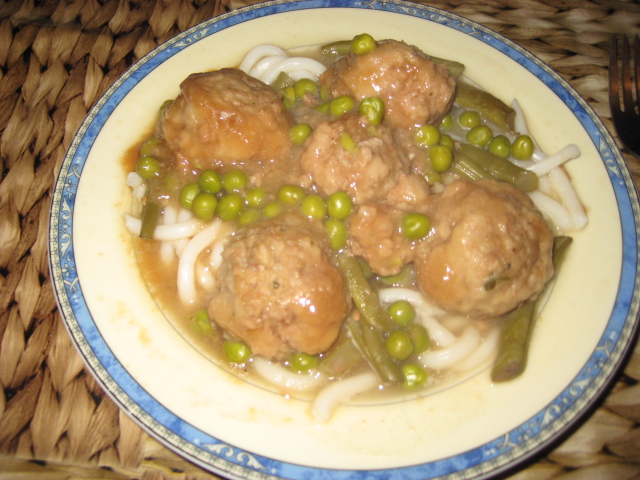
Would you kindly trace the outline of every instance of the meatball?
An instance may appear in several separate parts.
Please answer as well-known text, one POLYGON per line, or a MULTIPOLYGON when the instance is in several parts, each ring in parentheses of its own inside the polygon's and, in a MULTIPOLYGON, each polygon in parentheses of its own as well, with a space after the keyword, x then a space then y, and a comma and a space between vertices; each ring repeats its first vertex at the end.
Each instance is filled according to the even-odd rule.
POLYGON ((271 219, 246 226, 230 239, 223 252, 223 264, 218 271, 218 290, 214 293, 208 308, 211 318, 228 333, 245 341, 254 352, 267 358, 284 359, 289 354, 297 351, 309 354, 316 354, 327 350, 337 338, 344 318, 349 308, 349 300, 342 274, 328 259, 329 245, 321 223, 304 217, 299 213, 292 211, 271 219))
POLYGON ((341 190, 346 192, 359 204, 375 199, 382 199, 397 183, 408 167, 409 161, 403 150, 394 143, 392 134, 389 128, 381 125, 375 131, 370 129, 355 114, 345 114, 337 120, 326 121, 318 125, 306 142, 300 160, 302 170, 322 193, 328 195, 341 190), (341 140, 346 133, 355 143, 355 148, 345 148, 341 140))
POLYGON ((467 181, 457 180, 446 187, 436 202, 432 202, 433 211, 431 217, 434 233, 417 248, 415 261, 420 289, 447 311, 475 317, 489 317, 501 315, 515 308, 528 299, 535 299, 553 273, 552 256, 553 238, 550 229, 529 198, 513 186, 491 180, 467 181))
POLYGON ((349 225, 349 245, 353 254, 364 258, 375 273, 386 276, 396 274, 400 271, 403 266, 412 261, 414 253, 414 244, 402 234, 399 227, 403 213, 399 210, 377 203, 363 205, 358 208, 349 225))
POLYGON ((168 109, 161 122, 161 129, 168 145, 178 156, 188 161, 191 166, 200 169, 210 168, 224 170, 236 166, 241 167, 250 175, 264 167, 268 169, 285 160, 291 151, 292 145, 289 135, 291 120, 277 92, 262 82, 247 75, 239 69, 227 68, 216 71, 191 75, 181 83, 181 93, 168 109))
POLYGON ((350 95, 359 100, 369 97, 379 97, 385 102, 385 117, 388 123, 394 126, 409 128, 419 124, 439 122, 449 109, 453 101, 455 89, 455 81, 447 72, 444 66, 435 64, 423 53, 415 47, 393 40, 380 41, 375 51, 358 56, 352 53, 343 57, 332 65, 320 78, 320 84, 330 92, 332 96, 350 95))

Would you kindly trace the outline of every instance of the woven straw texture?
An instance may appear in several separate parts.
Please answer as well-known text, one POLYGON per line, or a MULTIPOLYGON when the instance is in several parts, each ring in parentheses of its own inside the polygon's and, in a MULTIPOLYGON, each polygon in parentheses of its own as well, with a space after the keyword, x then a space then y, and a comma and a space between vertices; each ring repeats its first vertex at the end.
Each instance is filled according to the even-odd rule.
MULTIPOLYGON (((219 479, 180 458, 146 434, 113 404, 84 367, 63 326, 52 291, 47 262, 47 221, 53 181, 68 146, 87 112, 105 89, 131 64, 169 37, 213 16, 255 2, 244 0, 0 0, 0 305, 0 479, 219 479)), ((640 3, 618 0, 435 0, 427 3, 476 21, 505 35, 549 63, 587 100, 610 129, 607 82, 608 52, 611 33, 640 34, 640 3)), ((608 396, 595 409, 585 423, 569 437, 510 477, 516 479, 640 479, 640 350, 636 349, 608 396)), ((636 180, 640 180, 640 162, 626 155, 636 180)))

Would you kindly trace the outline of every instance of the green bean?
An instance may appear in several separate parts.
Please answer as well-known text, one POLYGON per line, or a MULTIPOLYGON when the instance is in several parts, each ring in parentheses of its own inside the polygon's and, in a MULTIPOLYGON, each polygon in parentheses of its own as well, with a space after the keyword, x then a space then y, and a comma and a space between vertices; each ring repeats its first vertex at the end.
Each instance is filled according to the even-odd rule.
POLYGON ((343 341, 333 346, 324 356, 318 365, 318 369, 324 373, 332 377, 339 377, 343 375, 352 367, 361 360, 363 356, 351 340, 347 338, 343 341))
POLYGON ((486 150, 470 144, 460 143, 457 148, 457 151, 471 159, 491 174, 496 179, 509 183, 526 192, 534 191, 538 185, 538 178, 535 173, 524 169, 486 150))
POLYGON ((351 52, 351 40, 343 40, 330 43, 322 46, 321 51, 322 55, 327 55, 340 56, 345 55, 351 52))
POLYGON ((437 64, 441 64, 445 66, 448 73, 453 77, 457 79, 461 76, 465 69, 465 65, 459 62, 447 59, 439 58, 440 57, 429 56, 430 60, 437 64))
POLYGON ((276 78, 270 86, 276 90, 281 90, 287 87, 291 87, 295 85, 295 81, 285 72, 280 72, 276 78))
MULTIPOLYGON (((533 314, 536 306, 536 301, 526 301, 525 303, 503 317, 497 355, 491 373, 491 377, 494 382, 502 382, 510 380, 520 375, 526 367, 529 345, 535 321, 533 314)), ((571 237, 563 236, 554 237, 553 251, 554 277, 556 276, 565 254, 572 241, 571 237)))
POLYGON ((376 280, 385 286, 407 286, 411 284, 412 279, 414 271, 414 268, 412 264, 408 264, 402 267, 402 268, 397 274, 384 276, 378 276, 376 280))
POLYGON ((515 111, 499 99, 488 92, 475 87, 465 82, 457 82, 457 91, 455 101, 460 106, 477 111, 486 119, 490 121, 505 131, 513 131, 514 125, 515 111))
POLYGON ((462 154, 456 150, 455 155, 455 160, 452 165, 451 170, 459 176, 468 180, 473 181, 483 178, 492 178, 491 174, 477 163, 466 155, 462 154))
POLYGON ((352 319, 348 319, 347 324, 352 340, 378 376, 382 382, 399 383, 403 381, 404 377, 400 368, 387 353, 385 347, 385 343, 381 332, 375 328, 363 323, 362 321, 358 322, 352 319))
POLYGON ((139 235, 141 238, 148 239, 153 239, 154 233, 157 226, 161 211, 160 205, 154 200, 148 198, 143 208, 141 222, 141 227, 139 235))
POLYGON ((355 305, 361 313, 364 323, 386 333, 393 331, 396 327, 388 311, 381 306, 379 298, 367 280, 358 261, 354 256, 342 252, 337 255, 337 263, 346 280, 348 288, 355 305))

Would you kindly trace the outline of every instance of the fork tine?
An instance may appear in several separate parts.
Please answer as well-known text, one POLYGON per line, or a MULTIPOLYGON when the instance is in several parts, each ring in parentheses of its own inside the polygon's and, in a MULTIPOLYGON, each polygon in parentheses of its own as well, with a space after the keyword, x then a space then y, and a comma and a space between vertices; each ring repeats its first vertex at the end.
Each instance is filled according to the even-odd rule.
POLYGON ((620 111, 619 87, 618 64, 618 36, 613 34, 611 41, 611 47, 609 67, 609 80, 610 84, 609 88, 610 106, 615 111, 620 111))
POLYGON ((632 89, 633 89, 631 77, 631 64, 629 52, 629 42, 627 36, 623 34, 622 51, 622 76, 624 108, 625 112, 633 113, 634 105, 632 89))

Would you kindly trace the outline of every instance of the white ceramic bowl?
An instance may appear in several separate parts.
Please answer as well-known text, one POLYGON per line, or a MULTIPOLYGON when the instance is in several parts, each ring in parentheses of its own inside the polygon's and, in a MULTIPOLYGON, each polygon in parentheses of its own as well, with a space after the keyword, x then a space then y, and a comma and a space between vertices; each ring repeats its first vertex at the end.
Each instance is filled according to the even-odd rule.
POLYGON ((418 4, 348 0, 310 0, 299 2, 272 2, 216 17, 168 41, 130 68, 99 101, 82 125, 64 161, 55 188, 50 220, 50 266, 60 310, 75 344, 89 368, 114 401, 151 434, 178 453, 209 470, 232 478, 355 479, 483 478, 514 467, 549 446, 585 416, 610 384, 634 339, 638 312, 638 200, 629 172, 609 133, 583 99, 547 66, 526 51, 488 29, 460 17, 418 4), (180 82, 190 73, 237 65, 250 48, 260 43, 272 43, 286 48, 350 38, 364 30, 378 39, 393 38, 415 45, 432 55, 464 62, 467 76, 508 103, 516 97, 527 115, 529 127, 545 151, 553 152, 572 142, 579 146, 583 155, 566 166, 589 215, 589 226, 574 235, 574 241, 553 292, 536 326, 527 371, 512 383, 492 384, 486 371, 440 393, 405 402, 340 408, 328 424, 317 425, 309 414, 308 402, 286 398, 230 376, 195 350, 167 320, 150 295, 139 272, 130 237, 123 224, 129 193, 121 160, 126 150, 149 131, 159 104, 178 95, 180 82))

